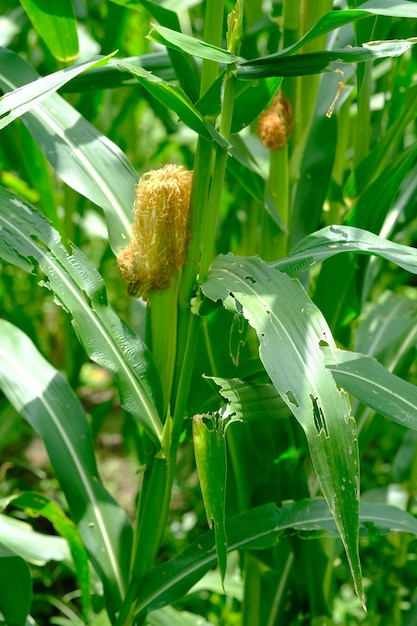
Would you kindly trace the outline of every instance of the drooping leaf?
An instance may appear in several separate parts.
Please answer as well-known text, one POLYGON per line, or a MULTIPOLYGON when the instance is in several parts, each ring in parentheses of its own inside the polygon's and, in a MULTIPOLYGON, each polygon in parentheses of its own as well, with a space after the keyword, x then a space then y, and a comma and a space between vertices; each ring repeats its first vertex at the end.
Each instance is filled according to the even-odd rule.
POLYGON ((60 0, 58 4, 55 0, 20 0, 20 1, 33 25, 46 44, 53 55, 60 61, 69 61, 75 58, 78 54, 78 42, 77 25, 72 0, 60 0))
POLYGON ((0 386, 11 403, 43 439, 54 471, 68 502, 73 520, 77 524, 84 543, 99 574, 105 590, 105 599, 110 615, 115 613, 125 592, 132 538, 132 529, 126 515, 105 489, 97 472, 91 433, 84 410, 63 376, 44 359, 24 333, 3 319, 0 323, 0 386))
POLYGON ((5 622, 3 623, 15 626, 26 626, 26 617, 28 617, 32 599, 32 584, 29 569, 24 560, 2 544, 0 544, 0 586, 1 590, 0 599, 0 611, 5 622))
POLYGON ((324 14, 304 36, 292 45, 270 56, 275 58, 292 54, 313 40, 331 31, 341 27, 356 20, 363 19, 372 15, 378 15, 413 19, 417 17, 417 12, 414 2, 407 0, 370 0, 360 5, 357 9, 349 10, 331 11, 324 14))
MULTIPOLYGON (((110 244, 115 254, 127 244, 133 215, 134 190, 138 180, 138 176, 127 158, 119 148, 82 117, 77 111, 58 95, 54 94, 36 106, 21 119, 44 153, 49 162, 64 182, 102 208, 105 212, 109 233, 110 244)), ((8 50, 0 49, 0 87, 6 92, 38 79, 38 74, 18 55, 8 50)))
POLYGON ((361 402, 377 412, 406 427, 417 431, 417 387, 393 374, 384 367, 373 358, 365 355, 347 351, 337 350, 336 359, 325 349, 326 366, 331 370, 336 382, 361 402))
POLYGON ((214 301, 221 300, 226 308, 244 315, 257 333, 259 342, 259 355, 268 374, 280 395, 305 431, 313 463, 322 489, 331 509, 344 544, 357 592, 363 602, 363 592, 358 551, 359 461, 354 419, 350 417, 350 408, 347 395, 337 387, 331 374, 324 366, 320 345, 324 343, 334 352, 336 348, 327 323, 300 285, 281 272, 276 271, 258 258, 240 258, 229 254, 217 257, 213 263, 208 280, 202 287, 204 294, 214 301))
MULTIPOLYGON (((5 127, 19 117, 23 115, 38 104, 53 94, 64 85, 80 74, 91 68, 97 68, 105 65, 108 61, 115 53, 100 59, 87 62, 50 74, 42 78, 33 78, 33 81, 15 89, 0 98, 0 129, 5 127)), ((0 59, 1 67, 11 58, 11 52, 7 50, 2 51, 0 59)), ((7 79, 6 73, 2 72, 5 83, 7 79)))
POLYGON ((369 255, 376 255, 389 260, 409 272, 417 273, 417 249, 389 241, 370 232, 356 227, 340 225, 333 225, 322 229, 306 237, 294 247, 286 258, 270 264, 271 266, 292 276, 296 276, 315 264, 342 252, 354 252, 369 255))
POLYGON ((118 381, 122 405, 137 418, 156 445, 161 446, 162 426, 159 411, 162 396, 159 377, 150 353, 140 338, 113 310, 108 304, 104 283, 100 275, 79 250, 74 248, 70 256, 60 242, 58 233, 53 229, 44 216, 29 204, 0 189, 0 223, 2 230, 0 241, 0 256, 7 261, 17 265, 26 271, 32 271, 32 259, 36 260, 49 281, 47 285, 53 290, 66 310, 71 313, 76 332, 91 359, 109 370, 118 381))
MULTIPOLYGON (((321 499, 285 503, 280 509, 273 504, 268 504, 255 508, 229 519, 226 524, 226 530, 229 542, 228 551, 250 549, 264 549, 275 544, 284 533, 299 533, 304 537, 331 536, 336 537, 338 532, 334 519, 325 500, 321 499)), ((144 579, 139 593, 137 615, 172 603, 179 599, 211 568, 215 565, 216 557, 213 532, 209 531, 200 537, 181 554, 171 561, 155 566, 144 579)), ((379 503, 362 503, 360 510, 360 535, 365 536, 371 532, 387 533, 392 532, 407 532, 417 535, 417 520, 412 515, 395 507, 379 503)))

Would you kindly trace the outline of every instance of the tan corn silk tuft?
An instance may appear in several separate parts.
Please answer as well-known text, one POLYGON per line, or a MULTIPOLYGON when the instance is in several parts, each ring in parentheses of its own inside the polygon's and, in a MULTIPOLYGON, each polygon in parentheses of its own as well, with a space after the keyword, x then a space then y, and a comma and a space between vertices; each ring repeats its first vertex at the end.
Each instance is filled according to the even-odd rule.
POLYGON ((120 273, 127 286, 128 294, 147 297, 150 291, 166 289, 170 285, 173 274, 182 268, 185 262, 188 239, 188 219, 192 178, 192 172, 179 165, 168 164, 160 169, 143 174, 136 189, 134 208, 135 217, 132 227, 132 235, 130 243, 120 252, 117 261, 120 273))
POLYGON ((258 127, 258 134, 261 141, 266 147, 273 150, 286 147, 293 128, 293 115, 290 101, 282 93, 278 93, 274 98, 272 105, 263 112, 260 117, 258 127))

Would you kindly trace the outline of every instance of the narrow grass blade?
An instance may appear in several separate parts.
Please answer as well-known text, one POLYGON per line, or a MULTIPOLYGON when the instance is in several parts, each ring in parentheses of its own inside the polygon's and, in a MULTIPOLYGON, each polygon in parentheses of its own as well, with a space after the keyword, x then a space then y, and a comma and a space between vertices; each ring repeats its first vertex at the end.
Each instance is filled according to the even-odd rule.
POLYGON ((362 354, 338 350, 336 356, 336 361, 326 348, 324 352, 326 366, 330 369, 337 383, 361 402, 374 410, 378 413, 410 429, 417 430, 417 387, 390 372, 373 358, 362 354))
POLYGON ((206 296, 215 301, 221 300, 226 309, 243 314, 257 333, 260 345, 259 350, 261 361, 278 392, 305 431, 312 459, 321 487, 336 521, 346 551, 357 593, 364 603, 364 598, 358 549, 359 473, 359 455, 354 421, 350 414, 350 407, 347 394, 338 389, 331 374, 325 367, 320 346, 324 343, 334 352, 336 348, 329 328, 324 318, 299 284, 292 280, 285 274, 278 272, 258 258, 240 258, 230 254, 218 257, 212 265, 208 281, 201 287, 206 296))
POLYGON ((306 237, 294 247, 286 258, 270 264, 271 266, 292 276, 298 275, 315 264, 342 252, 355 252, 360 254, 375 255, 385 258, 411 273, 417 273, 417 249, 389 241, 370 232, 356 227, 337 225, 333 225, 322 229, 306 237))
POLYGON ((65 380, 40 354, 24 333, 3 319, 0 323, 0 386, 13 406, 30 424, 43 439, 54 471, 68 502, 73 520, 77 524, 85 545, 104 585, 106 604, 111 615, 117 611, 126 587, 132 538, 132 530, 126 515, 104 488, 97 471, 91 434, 85 414, 77 398, 65 380))
POLYGON ((46 285, 53 290, 65 309, 71 313, 75 329, 90 358, 110 371, 118 382, 122 406, 135 416, 157 447, 161 447, 162 423, 159 413, 162 398, 159 376, 150 353, 142 341, 108 305, 105 288, 102 278, 81 251, 74 248, 70 256, 60 242, 58 233, 53 229, 44 216, 29 204, 0 189, 0 223, 2 234, 0 241, 0 255, 7 261, 17 265, 26 271, 32 271, 32 259, 36 259, 49 281, 46 285))
POLYGON ((72 0, 60 0, 58 5, 56 0, 21 0, 21 3, 33 25, 48 47, 53 56, 61 61, 69 61, 75 58, 78 54, 78 43, 77 24, 73 6, 72 0))
MULTIPOLYGON (((106 217, 111 247, 115 254, 128 242, 133 213, 134 190, 138 180, 138 176, 127 158, 120 149, 83 118, 77 111, 58 95, 54 94, 36 106, 21 118, 24 123, 44 153, 49 162, 64 182, 103 209, 106 217)), ((21 57, 10 51, 0 50, 0 88, 7 91, 38 79, 38 74, 21 57)))

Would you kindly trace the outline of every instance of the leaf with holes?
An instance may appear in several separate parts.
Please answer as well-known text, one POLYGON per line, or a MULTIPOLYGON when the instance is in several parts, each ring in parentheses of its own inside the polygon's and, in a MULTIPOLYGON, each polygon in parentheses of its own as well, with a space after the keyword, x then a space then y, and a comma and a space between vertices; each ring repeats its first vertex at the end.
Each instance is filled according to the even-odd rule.
POLYGON ((202 287, 204 294, 214 301, 221 300, 226 309, 243 314, 257 333, 259 341, 259 354, 265 368, 277 390, 305 431, 312 459, 321 487, 333 514, 346 551, 357 593, 364 603, 364 598, 358 550, 359 498, 359 462, 357 438, 347 394, 338 388, 331 374, 325 367, 321 347, 328 344, 330 351, 335 352, 336 347, 329 328, 321 313, 308 297, 301 285, 284 274, 275 270, 259 258, 242 258, 229 254, 217 258, 212 265, 208 280, 202 287))

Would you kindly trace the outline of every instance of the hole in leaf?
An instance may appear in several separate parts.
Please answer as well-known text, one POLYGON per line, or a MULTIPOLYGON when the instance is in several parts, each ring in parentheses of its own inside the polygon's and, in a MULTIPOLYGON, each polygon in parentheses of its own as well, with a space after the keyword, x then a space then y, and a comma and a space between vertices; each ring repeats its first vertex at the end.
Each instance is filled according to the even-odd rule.
POLYGON ((328 433, 327 423, 322 409, 318 403, 318 399, 311 394, 310 395, 313 407, 313 414, 314 424, 318 434, 320 435, 323 431, 326 437, 329 437, 329 431, 328 433))
POLYGON ((292 391, 290 390, 286 392, 286 395, 289 402, 299 408, 299 405, 292 391))
POLYGON ((256 282, 256 280, 251 276, 245 276, 245 280, 246 280, 252 284, 255 284, 256 282))

